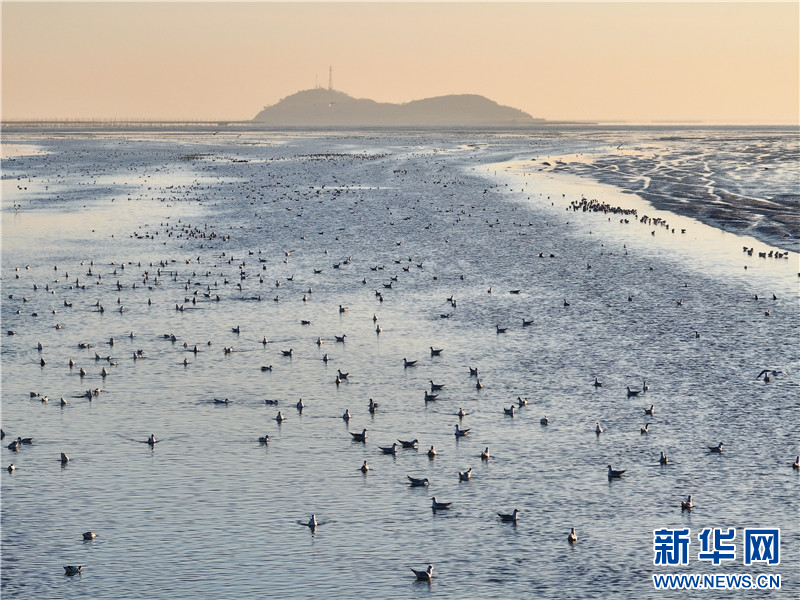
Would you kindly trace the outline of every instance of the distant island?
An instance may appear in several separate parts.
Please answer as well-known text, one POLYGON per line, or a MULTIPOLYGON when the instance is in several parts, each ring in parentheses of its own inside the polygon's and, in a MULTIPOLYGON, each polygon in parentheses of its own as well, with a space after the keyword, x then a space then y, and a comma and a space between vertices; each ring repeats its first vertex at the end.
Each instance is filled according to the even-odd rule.
POLYGON ((381 103, 368 99, 356 99, 342 92, 330 89, 317 88, 297 92, 262 110, 254 118, 251 122, 271 126, 333 127, 340 126, 439 126, 490 126, 497 127, 533 125, 547 123, 544 119, 535 118, 519 109, 500 105, 480 95, 467 94, 442 96, 413 101, 401 104, 381 103))

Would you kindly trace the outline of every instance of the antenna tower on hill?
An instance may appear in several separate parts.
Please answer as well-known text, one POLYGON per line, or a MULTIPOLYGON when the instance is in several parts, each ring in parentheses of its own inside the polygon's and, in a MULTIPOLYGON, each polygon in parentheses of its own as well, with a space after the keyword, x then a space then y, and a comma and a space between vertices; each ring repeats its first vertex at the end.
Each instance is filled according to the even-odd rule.
POLYGON ((329 90, 333 90, 332 68, 332 67, 333 66, 329 66, 329 77, 328 88, 329 90))

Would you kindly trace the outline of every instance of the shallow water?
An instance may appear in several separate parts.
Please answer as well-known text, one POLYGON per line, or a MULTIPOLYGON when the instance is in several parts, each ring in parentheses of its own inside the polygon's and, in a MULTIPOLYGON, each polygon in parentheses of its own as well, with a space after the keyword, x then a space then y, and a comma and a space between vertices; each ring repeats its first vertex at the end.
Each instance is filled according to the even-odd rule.
POLYGON ((779 598, 798 596, 798 474, 789 467, 798 453, 797 257, 759 259, 771 246, 669 215, 683 235, 595 213, 566 212, 569 202, 584 195, 655 214, 645 203, 610 187, 520 165, 523 159, 581 152, 598 144, 584 139, 471 133, 346 134, 166 132, 36 133, 3 136, 48 151, 3 159, 3 325, 2 354, 2 417, 7 443, 18 436, 36 438, 18 452, 2 450, 18 470, 2 474, 2 589, 4 597, 224 597, 347 598, 366 593, 371 597, 685 597, 685 592, 654 590, 651 573, 777 573, 783 578, 779 598), (705 527, 736 527, 739 558, 744 527, 781 527, 781 565, 708 564, 697 560, 698 534, 705 527), (690 565, 682 567, 653 566, 653 529, 691 527, 690 565), (379 447, 416 437, 420 448, 383 456, 379 447), (435 564, 433 584, 415 582, 409 567, 422 569, 435 564), (452 432, 461 406, 470 435, 457 441, 452 432), (519 525, 500 524, 495 513, 521 509, 519 525), (512 419, 502 413, 519 395, 530 400, 512 419), (625 386, 640 387, 645 379, 651 388, 639 398, 626 398, 625 386), (764 368, 786 371, 767 384, 754 378, 764 368), (431 381, 446 385, 434 402, 423 401, 431 381), (430 496, 454 503, 450 511, 431 512, 430 496), (430 488, 409 488, 406 475, 430 478, 430 488), (627 471, 622 481, 607 480, 608 463, 627 471), (368 429, 367 444, 352 442, 348 431, 368 429), (82 576, 64 577, 65 564, 83 564, 82 576), (697 508, 682 514, 679 504, 690 493, 697 508), (321 523, 313 534, 303 525, 313 512, 321 523), (574 525, 581 540, 571 548, 565 538, 574 525), (76 396, 99 386, 103 391, 91 401, 76 396), (471 467, 473 480, 459 483, 458 472, 471 467), (706 451, 721 440, 726 444, 722 456, 706 451), (84 543, 80 533, 92 529, 99 537, 84 543), (381 405, 373 416, 366 409, 370 397, 381 405), (486 463, 477 456, 488 445, 493 457, 486 463), (482 390, 467 367, 479 367, 482 390), (151 432, 160 440, 153 449, 144 442, 151 432), (57 461, 62 450, 72 458, 64 468, 57 461), (336 385, 338 368, 350 377, 336 385), (671 464, 657 464, 663 449, 671 464))

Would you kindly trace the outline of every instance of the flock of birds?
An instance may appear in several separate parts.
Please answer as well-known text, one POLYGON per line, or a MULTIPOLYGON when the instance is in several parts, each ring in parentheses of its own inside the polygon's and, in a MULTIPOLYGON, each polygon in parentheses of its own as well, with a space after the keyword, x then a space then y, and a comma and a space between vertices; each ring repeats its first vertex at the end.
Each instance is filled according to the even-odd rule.
MULTIPOLYGON (((90 261, 67 267, 53 266, 54 279, 28 284, 34 294, 47 295, 48 301, 40 301, 54 317, 60 311, 80 310, 82 305, 76 294, 92 295, 101 289, 107 292, 103 298, 83 307, 94 313, 103 314, 109 305, 122 316, 132 305, 162 308, 167 305, 178 313, 190 311, 205 303, 218 303, 232 300, 285 302, 292 299, 306 303, 314 297, 313 285, 298 291, 294 276, 274 280, 276 295, 253 291, 253 283, 262 289, 274 283, 266 275, 268 258, 259 250, 249 250, 246 257, 237 257, 229 251, 220 251, 220 243, 231 241, 228 234, 221 235, 207 225, 198 227, 179 220, 175 223, 162 223, 161 229, 131 236, 143 240, 168 239, 194 242, 197 257, 148 262, 132 261, 100 265, 90 261), (180 298, 153 302, 150 293, 170 287, 180 298)), ((102 342, 75 340, 75 348, 89 354, 89 360, 102 367, 96 374, 105 382, 123 358, 99 352, 98 346, 107 347, 110 353, 118 343, 113 336, 102 342)), ((413 270, 424 271, 422 260, 402 257, 394 261, 400 270, 373 292, 379 307, 400 286, 398 277, 413 270)), ((182 352, 181 365, 189 367, 191 356, 214 349, 214 342, 183 342, 173 333, 163 333, 163 338, 182 352)), ((419 439, 398 439, 390 445, 377 447, 381 455, 396 455, 401 450, 419 448, 419 439)), ((628 214, 624 210, 584 199, 573 205, 573 210, 609 212, 615 214, 628 214)), ((504 405, 498 417, 516 418, 529 404, 529 399, 519 395, 510 405, 504 405)), ((460 406, 452 433, 457 439, 469 436, 471 429, 462 427, 463 420, 470 414, 460 406)), ((446 385, 429 379, 430 387, 424 391, 424 403, 435 402, 446 385)), ((89 374, 88 369, 71 358, 62 367, 67 374, 77 372, 80 382, 89 374)), ((511 512, 496 512, 498 522, 517 525, 521 511, 515 507, 511 512)), ((638 389, 627 385, 625 393, 628 398, 646 397, 650 385, 645 380, 638 389)), ((6 448, 15 453, 34 442, 33 438, 17 436, 6 448)), ((441 500, 435 495, 430 497, 432 512, 450 510, 454 502, 441 500)), ((28 296, 9 294, 6 300, 19 305, 16 314, 21 315, 29 300, 28 296)), ((96 386, 71 397, 91 401, 99 397, 103 390, 96 386)), ((425 570, 412 569, 417 580, 431 582, 434 566, 430 563, 425 570)), ((405 474, 410 487, 430 486, 430 478, 405 474)), ((41 368, 52 368, 52 363, 43 344, 37 343, 41 368)), ((359 431, 349 431, 352 442, 366 444, 368 429, 364 427, 359 431)), ((785 371, 765 368, 757 377, 767 383, 785 371)), ((452 294, 446 301, 450 312, 440 314, 440 318, 448 320, 459 305, 452 294)), ((322 525, 315 512, 302 524, 313 532, 322 525)), ((626 469, 615 469, 608 463, 607 476, 610 481, 623 478, 626 469)), ((469 366, 476 391, 483 388, 478 367, 469 366)), ((338 368, 334 383, 338 387, 348 381, 350 374, 338 368)), ((148 352, 143 348, 132 351, 131 358, 134 362, 148 359, 148 352)), ((332 269, 339 271, 354 260, 349 256, 332 263, 332 269)), ((82 565, 65 565, 65 575, 72 576, 82 573, 82 565)), ((472 481, 472 467, 458 472, 458 482, 472 481)), ((223 344, 222 351, 226 356, 249 349, 223 344)), ((386 335, 376 314, 372 320, 376 336, 386 335)), ((680 510, 693 510, 692 494, 680 502, 680 510)), ((402 356, 403 369, 414 369, 418 360, 402 356)), ((295 348, 280 348, 280 356, 289 359, 296 356, 295 348)), ((50 397, 33 390, 29 395, 45 405, 50 397)), ((656 406, 642 406, 644 417, 656 417, 656 406)), ((373 415, 379 410, 379 403, 370 398, 366 409, 373 415)), ((724 443, 720 441, 717 445, 707 447, 710 454, 722 454, 724 443)), ((579 539, 573 526, 565 539, 572 545, 579 539)), ((442 355, 444 348, 429 345, 431 358, 442 355)), ((347 344, 347 333, 332 337, 334 344, 347 344)), ((494 329, 498 336, 507 333, 508 327, 495 322, 494 329)), ((477 456, 483 461, 490 461, 491 455, 488 446, 477 456)), ((280 258, 287 265, 294 250, 283 250, 280 258)), ((426 454, 431 461, 437 457, 436 447, 431 444, 426 454)), ((301 398, 294 406, 300 414, 308 407, 301 398)), ((273 420, 279 425, 287 419, 279 409, 273 420)), ((22 279, 28 267, 16 267, 15 278, 22 279)), ((606 431, 598 419, 594 431, 598 437, 606 431)), ((98 536, 94 531, 83 533, 83 540, 91 541, 98 536)), ((348 424, 354 416, 347 408, 341 418, 348 424)), ((266 446, 273 442, 266 432, 258 441, 266 446)), ((153 433, 144 442, 153 448, 158 441, 153 433)), ((543 428, 550 424, 550 418, 544 414, 538 421, 543 428)), ((62 451, 59 462, 65 467, 71 459, 62 451)), ((213 398, 213 404, 231 404, 228 398, 213 398)), ((258 343, 264 347, 273 344, 265 334, 258 343)), ((371 470, 365 459, 358 469, 365 474, 371 470)), ((384 265, 375 265, 370 271, 383 275, 384 265)), ((670 461, 662 449, 659 464, 666 465, 670 461)), ((231 334, 242 335, 243 327, 231 326, 231 334)), ((600 389, 604 385, 596 375, 591 385, 600 389)), ((349 307, 339 304, 337 309, 340 315, 349 312, 349 307)), ((648 422, 640 430, 641 436, 650 434, 648 422)), ((313 269, 313 276, 322 274, 324 264, 313 269)), ((522 327, 531 326, 534 320, 522 318, 522 327)), ((261 372, 272 372, 273 365, 260 366, 261 372)), ((319 336, 314 343, 319 347, 328 341, 319 336)), ((363 287, 368 284, 368 275, 359 278, 363 287)), ((61 395, 59 402, 63 408, 69 402, 61 395)), ((64 327, 58 322, 50 326, 57 331, 64 327)), ((11 474, 16 468, 12 462, 6 469, 11 474)), ((267 399, 266 404, 277 405, 279 400, 267 399)), ((800 455, 791 467, 800 468, 800 455)), ((521 289, 510 289, 508 293, 518 295, 521 289)), ((326 363, 331 359, 326 352, 321 359, 326 363)), ((571 303, 565 298, 562 304, 566 310, 571 303)), ((17 335, 16 330, 8 329, 7 336, 17 335)), ((308 327, 312 322, 303 319, 300 324, 308 327)), ((132 331, 127 336, 134 341, 137 335, 132 331)), ((496 293, 491 286, 487 293, 496 293)))

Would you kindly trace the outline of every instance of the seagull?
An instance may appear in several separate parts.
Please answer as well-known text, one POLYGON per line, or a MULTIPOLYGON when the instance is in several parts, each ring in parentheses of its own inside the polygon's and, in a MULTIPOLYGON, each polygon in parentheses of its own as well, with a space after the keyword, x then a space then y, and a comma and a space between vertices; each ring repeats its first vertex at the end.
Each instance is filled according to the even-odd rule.
POLYGON ((154 435, 155 434, 151 434, 148 439, 147 442, 150 446, 154 446, 157 441, 154 435))
POLYGON ((267 445, 269 444, 270 440, 269 435, 266 435, 262 437, 259 437, 259 443, 261 443, 267 445))
POLYGON ((480 455, 480 458, 485 461, 488 461, 490 457, 489 449, 488 445, 480 455))
POLYGON ((10 443, 7 447, 11 450, 16 452, 19 448, 22 442, 21 443, 21 438, 19 438, 10 443))
POLYGON ((342 415, 342 419, 346 422, 350 422, 349 421, 351 418, 351 414, 349 413, 349 409, 346 409, 345 413, 342 415))
POLYGON ((428 565, 427 570, 423 571, 410 568, 414 573, 416 577, 416 580, 421 581, 426 581, 430 582, 432 579, 433 565, 428 565))
POLYGON ((360 468, 360 471, 363 473, 367 473, 370 469, 370 467, 368 465, 366 460, 365 460, 360 468))
POLYGON ((431 389, 431 392, 441 390, 446 386, 443 384, 436 384, 431 380, 429 380, 431 389))
POLYGON ((61 458, 60 459, 62 464, 65 464, 69 462, 70 460, 70 459, 66 454, 62 452, 61 454, 61 458))
POLYGON ((644 408, 644 410, 645 414, 649 415, 653 415, 654 413, 654 405, 651 404, 649 408, 644 408))
POLYGON ((578 538, 574 527, 572 527, 567 539, 569 543, 574 543, 578 541, 578 538))
POLYGON ((368 429, 364 428, 361 433, 351 432, 349 432, 352 437, 353 441, 365 443, 366 439, 366 434, 367 430, 368 429))
POLYGON ((296 407, 298 411, 298 412, 302 413, 303 410, 305 406, 303 402, 302 398, 296 403, 296 407))
POLYGON ((471 474, 472 468, 470 467, 467 471, 461 472, 459 472, 459 481, 469 481, 471 478, 471 474))
POLYGON ((293 355, 293 349, 288 349, 290 350, 282 350, 282 354, 283 356, 292 357, 293 355))
POLYGON ((648 423, 643 427, 641 428, 640 432, 643 436, 644 435, 649 433, 649 427, 650 423, 648 423))
POLYGON ((313 531, 315 530, 318 524, 315 514, 312 514, 309 520, 306 525, 313 531))
POLYGON ((430 347, 431 356, 438 356, 442 353, 443 349, 435 349, 434 347, 430 347))
POLYGON ((95 539, 97 534, 91 531, 86 531, 88 532, 83 533, 83 539, 86 540, 91 540, 95 539))
POLYGON ((281 413, 281 411, 280 410, 275 418, 276 422, 277 422, 280 424, 284 419, 284 418, 281 413))
POLYGON ((596 376, 593 384, 595 388, 596 387, 602 387, 603 385, 603 383, 601 381, 600 382, 596 376))
POLYGON ((410 482, 410 487, 421 487, 429 485, 429 479, 427 478, 422 479, 418 478, 414 478, 407 475, 407 477, 410 482))
POLYGON ((549 424, 549 420, 547 416, 545 416, 541 419, 540 420, 540 424, 545 426, 549 424))
POLYGON ((417 361, 416 360, 412 361, 410 361, 405 358, 403 358, 404 366, 404 368, 412 367, 416 365, 417 361))
POLYGON ((604 432, 603 428, 599 425, 599 422, 596 422, 595 434, 599 435, 604 432))
POLYGON ((795 469, 800 469, 800 454, 792 465, 792 468, 795 469))
POLYGON ((470 430, 469 428, 467 429, 460 429, 458 424, 455 425, 455 430, 454 434, 456 438, 466 436, 470 430))
POLYGON ((528 405, 528 399, 526 398, 522 399, 524 398, 518 396, 517 400, 518 404, 518 407, 522 408, 523 407, 528 405))
POLYGON ((374 402, 370 397, 369 402, 368 409, 371 414, 374 414, 379 405, 379 404, 374 402))
POLYGON ((641 392, 641 390, 639 390, 631 389, 630 386, 627 386, 627 396, 629 397, 638 396, 641 392))
POLYGON ((414 440, 408 441, 398 440, 403 448, 417 448, 418 444, 418 440, 415 438, 414 440))
POLYGON ((428 390, 425 390, 424 399, 425 402, 434 401, 438 398, 438 394, 431 394, 426 391, 428 390))
POLYGON ((614 478, 621 478, 622 476, 626 470, 613 470, 610 464, 608 466, 608 477, 609 479, 614 478))
POLYGON ((779 370, 763 369, 756 378, 758 381, 763 375, 765 383, 770 381, 770 374, 774 376, 781 374, 787 374, 785 371, 779 370))
POLYGON ((505 415, 513 417, 515 416, 515 409, 516 409, 515 405, 512 405, 508 408, 503 407, 504 413, 505 415))
POLYGON ((458 418, 462 418, 468 414, 468 412, 467 414, 461 406, 457 414, 458 418))
POLYGON ((470 376, 474 376, 477 377, 478 375, 478 370, 477 366, 476 368, 469 367, 470 376))
POLYGON ((483 386, 480 380, 481 379, 477 379, 477 381, 475 387, 479 390, 483 388, 483 386))
POLYGON ((718 446, 712 447, 708 447, 710 452, 715 453, 720 453, 720 455, 723 451, 723 442, 719 442, 718 446))
POLYGON ((432 510, 446 510, 450 508, 452 502, 438 502, 436 497, 432 497, 432 510))
POLYGON ((500 325, 496 325, 496 330, 497 334, 506 333, 508 328, 502 328, 498 326, 500 325))
POLYGON ((686 500, 685 501, 681 501, 681 507, 682 511, 685 510, 693 510, 692 495, 688 495, 686 500))
POLYGON ((381 450, 383 454, 387 454, 396 455, 398 446, 397 443, 392 443, 394 444, 390 447, 380 447, 380 451, 381 450))
POLYGON ((646 382, 647 381, 643 381, 642 390, 644 392, 648 391, 650 389, 646 382))
POLYGON ((15 469, 16 468, 14 464, 12 463, 13 464, 9 464, 8 468, 7 466, 7 471, 10 473, 12 473, 15 469))
POLYGON ((513 513, 509 514, 497 513, 500 518, 501 522, 511 522, 515 524, 517 523, 518 509, 515 508, 513 513))
POLYGON ((659 461, 661 465, 663 465, 668 464, 669 460, 664 451, 661 451, 661 455, 659 461))
POLYGON ((81 565, 76 566, 72 565, 66 565, 68 566, 64 566, 65 571, 65 575, 72 576, 81 573, 82 569, 81 565))
POLYGON ((433 459, 437 454, 437 453, 433 445, 432 445, 427 453, 428 457, 431 459, 433 459))

